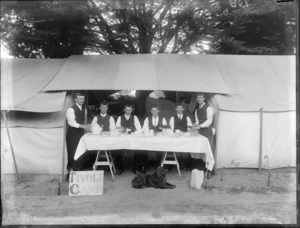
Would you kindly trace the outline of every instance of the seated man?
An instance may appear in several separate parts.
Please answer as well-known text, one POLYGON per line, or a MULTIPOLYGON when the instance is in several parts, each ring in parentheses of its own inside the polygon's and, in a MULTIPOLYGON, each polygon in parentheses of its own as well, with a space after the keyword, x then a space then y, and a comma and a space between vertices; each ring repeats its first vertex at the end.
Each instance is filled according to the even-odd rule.
MULTIPOLYGON (((157 105, 153 105, 151 108, 151 115, 150 115, 145 119, 143 127, 144 132, 148 132, 149 130, 153 130, 156 132, 160 132, 162 127, 167 125, 166 119, 165 118, 160 116, 159 113, 159 108, 157 105)), ((157 166, 160 166, 161 157, 161 153, 159 152, 157 152, 157 166)))
MULTIPOLYGON (((192 122, 189 116, 187 116, 184 112, 184 108, 182 103, 177 103, 176 106, 175 111, 176 109, 176 114, 171 117, 169 123, 170 126, 175 133, 176 130, 180 130, 182 132, 187 132, 188 130, 188 126, 192 127, 192 122)), ((182 158, 178 158, 181 165, 182 167, 182 158)))
MULTIPOLYGON (((113 131, 115 128, 115 122, 113 118, 109 115, 107 114, 108 108, 108 104, 104 101, 100 103, 100 113, 99 115, 94 117, 91 124, 93 126, 94 124, 98 124, 102 129, 102 131, 113 131)), ((85 153, 79 157, 74 163, 72 167, 74 171, 75 170, 82 170, 82 168, 89 157, 89 153, 85 153)), ((95 153, 93 152, 91 151, 91 153, 95 153)))
POLYGON ((177 104, 176 105, 176 114, 171 117, 169 123, 170 126, 175 133, 176 130, 180 130, 182 132, 187 132, 188 130, 188 126, 192 126, 192 123, 190 117, 183 113, 184 111, 184 109, 183 104, 179 103, 177 104))
MULTIPOLYGON (((123 127, 126 129, 130 129, 132 133, 133 132, 137 131, 141 131, 141 127, 140 123, 138 119, 135 115, 132 115, 133 107, 131 104, 126 104, 124 110, 125 113, 123 115, 119 116, 116 123, 116 127, 123 127)), ((119 175, 124 171, 123 167, 122 158, 122 150, 114 153, 114 158, 116 169, 116 174, 119 175)))
POLYGON ((91 124, 94 125, 94 124, 98 124, 102 129, 102 131, 114 131, 116 126, 115 127, 115 122, 112 116, 111 116, 107 114, 108 108, 108 104, 104 101, 100 103, 100 113, 99 115, 94 117, 91 124))

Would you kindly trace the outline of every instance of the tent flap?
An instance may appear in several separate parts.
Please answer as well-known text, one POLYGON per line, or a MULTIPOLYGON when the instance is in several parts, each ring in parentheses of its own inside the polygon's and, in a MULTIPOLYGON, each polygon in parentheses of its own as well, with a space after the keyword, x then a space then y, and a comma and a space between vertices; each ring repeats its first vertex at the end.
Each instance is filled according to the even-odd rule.
MULTIPOLYGON (((63 128, 43 129, 21 128, 9 128, 15 153, 16 161, 19 173, 32 173, 61 174, 61 162, 63 147, 63 128)), ((12 152, 7 137, 6 129, 2 128, 1 131, 1 173, 6 174, 14 174, 15 172, 12 156, 12 152)))
POLYGON ((53 112, 62 110, 65 96, 65 92, 42 92, 43 88, 52 80, 62 67, 65 61, 64 59, 1 59, 1 110, 13 110, 39 112, 53 112))

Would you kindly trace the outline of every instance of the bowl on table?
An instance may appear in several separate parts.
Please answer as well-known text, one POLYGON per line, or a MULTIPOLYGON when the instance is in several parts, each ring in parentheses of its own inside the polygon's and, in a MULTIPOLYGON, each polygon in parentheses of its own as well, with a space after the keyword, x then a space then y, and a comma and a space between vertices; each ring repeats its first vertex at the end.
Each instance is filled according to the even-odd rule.
POLYGON ((102 131, 101 134, 103 136, 110 136, 111 134, 111 132, 109 131, 102 131))
POLYGON ((145 136, 142 131, 136 131, 133 133, 131 134, 137 137, 144 137, 145 136))
POLYGON ((185 137, 190 137, 191 135, 191 133, 189 132, 184 132, 183 135, 185 137))

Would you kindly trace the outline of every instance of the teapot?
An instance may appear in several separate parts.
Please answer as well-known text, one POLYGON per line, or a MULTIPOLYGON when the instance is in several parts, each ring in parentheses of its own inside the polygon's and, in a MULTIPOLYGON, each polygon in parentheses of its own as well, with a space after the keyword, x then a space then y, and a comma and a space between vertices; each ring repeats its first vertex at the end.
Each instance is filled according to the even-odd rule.
POLYGON ((102 128, 97 124, 93 124, 92 127, 92 134, 97 135, 101 134, 102 128))

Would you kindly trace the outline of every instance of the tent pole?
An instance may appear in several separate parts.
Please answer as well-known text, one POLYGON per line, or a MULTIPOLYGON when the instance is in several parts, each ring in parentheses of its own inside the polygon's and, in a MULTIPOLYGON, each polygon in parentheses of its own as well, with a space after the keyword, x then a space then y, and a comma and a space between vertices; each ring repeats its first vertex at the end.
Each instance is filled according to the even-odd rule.
POLYGON ((62 172, 60 182, 61 184, 63 181, 64 176, 64 172, 65 156, 65 149, 66 145, 65 147, 66 141, 66 121, 64 121, 63 128, 63 148, 62 152, 63 150, 62 157, 62 172))
POLYGON ((9 141, 10 146, 11 148, 13 160, 15 168, 17 174, 17 178, 19 181, 19 174, 16 161, 15 156, 14 150, 10 134, 7 121, 6 114, 7 113, 10 111, 5 112, 4 110, 3 112, 3 116, 6 128, 9 141))
POLYGON ((217 143, 219 132, 218 130, 219 122, 220 111, 218 103, 216 106, 216 113, 215 124, 216 132, 215 136, 212 136, 216 139, 214 143, 215 143, 214 151, 213 155, 214 155, 215 162, 214 169, 213 169, 216 174, 217 170, 216 172, 217 168, 217 148, 218 150, 217 145, 217 143))
MULTIPOLYGON (((88 105, 89 95, 88 91, 85 91, 85 104, 84 104, 86 108, 87 111, 88 109, 88 105)), ((86 116, 85 114, 84 123, 85 124, 89 123, 88 122, 88 112, 86 116)))
POLYGON ((259 172, 261 171, 262 167, 262 148, 263 142, 262 144, 263 134, 262 136, 263 132, 263 108, 260 108, 259 113, 260 111, 260 123, 259 138, 259 172))

